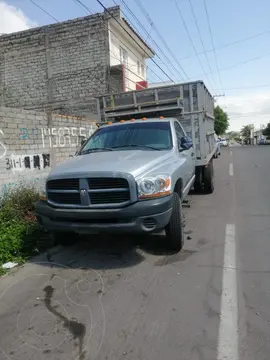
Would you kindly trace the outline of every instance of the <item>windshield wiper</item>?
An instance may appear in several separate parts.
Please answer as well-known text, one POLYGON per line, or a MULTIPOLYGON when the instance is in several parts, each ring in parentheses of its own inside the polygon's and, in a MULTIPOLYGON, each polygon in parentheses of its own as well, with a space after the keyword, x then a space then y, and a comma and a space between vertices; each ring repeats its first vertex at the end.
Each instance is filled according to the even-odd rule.
POLYGON ((102 148, 92 148, 85 150, 81 152, 80 151, 80 155, 82 155, 97 151, 113 151, 113 149, 111 148, 104 147, 102 148))
POLYGON ((129 144, 128 144, 127 145, 115 146, 111 148, 113 149, 122 148, 131 147, 146 148, 154 150, 156 150, 160 151, 161 149, 146 145, 129 144))

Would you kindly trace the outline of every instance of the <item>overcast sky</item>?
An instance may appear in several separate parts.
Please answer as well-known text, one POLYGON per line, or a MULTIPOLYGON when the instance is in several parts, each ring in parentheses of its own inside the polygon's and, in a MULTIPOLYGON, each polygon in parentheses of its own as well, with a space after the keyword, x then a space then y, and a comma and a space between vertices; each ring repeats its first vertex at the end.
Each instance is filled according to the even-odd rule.
MULTIPOLYGON (((174 0, 167 2, 163 1, 147 0, 141 1, 146 10, 142 12, 134 0, 125 1, 149 33, 148 42, 156 50, 154 40, 167 55, 178 70, 176 74, 170 63, 165 66, 166 60, 157 57, 156 61, 174 81, 182 82, 184 77, 183 68, 189 80, 203 80, 212 94, 225 94, 225 97, 220 97, 217 102, 230 116, 230 130, 239 130, 245 124, 253 123, 257 127, 270 121, 270 78, 269 65, 270 53, 265 45, 270 43, 270 25, 269 21, 270 5, 270 0, 258 0, 256 7, 253 0, 206 0, 210 24, 206 14, 203 0, 177 0, 178 10, 174 0), (147 18, 147 11, 159 32, 157 33, 147 18), (212 46, 209 25, 212 31, 213 39, 216 52, 216 58, 212 46), (196 27, 190 4, 192 4, 198 26, 196 27), (199 53, 205 49, 209 50, 206 54, 196 55, 195 50, 199 53), (166 44, 172 51, 174 58, 168 51, 166 44), (204 44, 204 49, 200 38, 200 34, 204 44), (163 43, 159 34, 163 37, 163 43), (181 14, 185 22, 181 18, 181 14)), ((8 33, 56 22, 28 0, 0 0, 0 33, 8 33)), ((77 4, 72 0, 35 0, 35 2, 44 8, 47 12, 60 21, 82 16, 89 14, 87 10, 77 4)), ((169 79, 150 60, 149 65, 156 75, 148 70, 149 82, 157 82, 160 76, 165 82, 169 79)), ((82 0, 94 12, 104 11, 95 0, 82 0)), ((134 26, 139 26, 123 6, 124 14, 134 26)), ((104 6, 115 6, 114 0, 103 0, 104 6)), ((118 4, 122 0, 115 0, 118 4)))

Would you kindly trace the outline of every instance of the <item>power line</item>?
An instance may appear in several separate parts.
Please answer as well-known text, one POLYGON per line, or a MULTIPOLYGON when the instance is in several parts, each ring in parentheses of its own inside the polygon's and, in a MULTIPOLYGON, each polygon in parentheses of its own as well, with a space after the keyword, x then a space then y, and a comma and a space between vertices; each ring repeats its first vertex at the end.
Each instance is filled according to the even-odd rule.
POLYGON ((223 86, 219 70, 219 67, 216 52, 214 44, 213 36, 211 27, 210 22, 209 14, 208 11, 207 7, 206 0, 203 0, 204 4, 204 6, 206 14, 208 26, 211 39, 212 46, 214 54, 216 66, 218 74, 219 81, 220 83, 222 89, 223 87, 223 86))
MULTIPOLYGON (((83 9, 87 16, 89 14, 83 6, 76 2, 76 0, 72 0, 76 5, 83 9)), ((93 15, 93 12, 92 13, 93 15)))
MULTIPOLYGON (((74 3, 81 6, 88 16, 89 13, 85 11, 89 11, 92 15, 93 13, 93 11, 87 7, 85 5, 80 3, 80 1, 78 2, 75 0, 73 0, 74 3)), ((145 79, 138 74, 134 72, 129 68, 127 68, 128 71, 133 74, 140 78, 140 79, 144 81, 145 79)), ((117 57, 115 53, 111 50, 110 51, 114 58, 120 62, 121 64, 121 59, 117 57)), ((136 82, 127 77, 125 78, 135 84, 136 84, 142 88, 145 88, 136 82)))
MULTIPOLYGON (((59 23, 61 22, 57 19, 42 7, 39 5, 33 0, 29 0, 31 3, 37 7, 43 12, 53 19, 58 23, 59 23)), ((101 84, 105 84, 105 80, 103 81, 99 79, 101 84)), ((72 33, 77 36, 77 33, 72 30, 71 31, 72 33)), ((97 80, 98 78, 94 75, 97 80)))
MULTIPOLYGON (((121 43, 136 57, 140 62, 141 60, 135 52, 133 51, 122 41, 118 37, 108 26, 106 26, 107 30, 113 34, 119 41, 121 43)), ((91 13, 91 10, 80 0, 73 0, 79 3, 86 9, 91 13)), ((163 82, 163 80, 148 66, 147 67, 157 78, 163 82)), ((123 26, 120 23, 121 27, 123 26)), ((144 48, 143 51, 145 52, 144 48)), ((115 17, 114 19, 116 20, 115 17)), ((118 20, 117 22, 119 23, 118 20)), ((129 34, 128 31, 127 33, 129 34)), ((132 36, 131 38, 133 39, 132 36)), ((153 61, 152 58, 151 60, 153 61)), ((134 40, 135 42, 135 39, 134 40)))
MULTIPOLYGON (((218 70, 221 71, 228 70, 235 67, 243 65, 249 62, 255 61, 268 56, 270 55, 270 52, 266 53, 262 55, 257 56, 250 59, 245 60, 241 62, 231 65, 227 67, 221 68, 218 70)), ((218 73, 216 72, 218 71, 214 72, 212 73, 218 73)), ((208 75, 210 74, 209 72, 208 75)))
MULTIPOLYGON (((36 4, 34 0, 30 0, 30 2, 36 6, 42 11, 57 22, 58 23, 59 23, 61 22, 57 19, 47 11, 39 5, 37 3, 36 4)), ((90 9, 85 6, 85 7, 90 14, 92 14, 90 9)), ((77 33, 75 33, 72 29, 71 32, 75 34, 77 37, 77 33)), ((105 84, 105 81, 100 80, 101 83, 104 84, 105 84)), ((77 0, 72 0, 76 3, 77 3, 77 0)), ((156 75, 161 81, 163 80, 156 75)), ((120 72, 122 70, 118 69, 116 69, 120 72)), ((155 74, 150 68, 148 69, 150 70, 155 74)), ((83 5, 84 7, 84 4, 83 5)))
POLYGON ((187 80, 189 77, 183 68, 179 61, 175 56, 175 55, 166 42, 160 33, 157 28, 149 14, 144 7, 140 0, 135 0, 135 1, 140 9, 141 11, 144 15, 157 34, 158 36, 161 40, 163 44, 174 59, 175 61, 178 65, 181 70, 184 74, 187 80))
POLYGON ((239 66, 247 63, 250 62, 258 60, 262 58, 270 55, 270 52, 266 53, 262 55, 257 56, 250 59, 245 60, 241 62, 234 64, 224 68, 219 69, 221 70, 227 70, 231 68, 239 66))
MULTIPOLYGON (((59 23, 59 20, 58 20, 48 12, 40 6, 33 1, 35 0, 30 0, 30 2, 37 6, 37 7, 49 16, 55 20, 55 21, 59 23)), ((139 86, 144 89, 144 87, 142 85, 138 84, 134 81, 131 79, 127 77, 124 77, 128 80, 139 86)), ((139 77, 140 77, 129 69, 128 69, 130 72, 138 76, 139 77)), ((104 81, 100 81, 100 82, 104 84, 104 81)), ((76 33, 72 31, 73 33, 77 35, 76 33)), ((76 0, 73 1, 76 2, 76 0)), ((141 79, 145 80, 142 78, 141 78, 141 79)), ((30 95, 29 92, 28 94, 30 95)), ((119 58, 118 60, 120 60, 119 58)), ((121 71, 120 69, 119 71, 121 71)))
MULTIPOLYGON (((138 46, 145 52, 145 50, 133 37, 115 17, 103 4, 100 0, 96 0, 109 15, 115 20, 128 35, 133 41, 135 41, 138 46)), ((150 58, 151 61, 165 74, 168 79, 175 83, 173 79, 164 71, 154 59, 150 58)), ((75 0, 80 2, 82 2, 79 0, 75 0)))
MULTIPOLYGON (((145 81, 145 78, 141 77, 141 76, 134 72, 128 67, 127 66, 127 70, 138 77, 142 80, 145 81)), ((120 61, 121 64, 121 59, 117 57, 115 53, 111 50, 110 51, 111 53, 116 60, 120 61)), ((135 84, 137 83, 133 81, 135 84)), ((151 78, 150 80, 152 81, 151 78)))
MULTIPOLYGON (((148 38, 150 38, 155 45, 163 55, 166 59, 168 61, 178 74, 183 81, 184 79, 182 75, 179 71, 179 70, 175 68, 174 64, 172 62, 160 47, 152 37, 150 34, 150 32, 146 30, 142 23, 141 23, 133 12, 128 6, 124 0, 120 0, 125 7, 126 7, 129 12, 146 34, 148 38)), ((158 57, 161 61, 167 68, 172 74, 172 71, 161 59, 159 55, 158 57)), ((150 31, 153 27, 153 23, 150 23, 151 27, 150 31)), ((133 25, 136 30, 139 34, 139 32, 134 25, 133 25)), ((125 15, 124 11, 123 14, 125 15)), ((115 0, 114 3, 116 3, 115 0)))
POLYGON ((29 0, 30 2, 41 10, 46 14, 57 22, 59 22, 58 20, 43 8, 34 1, 33 0, 29 0))
MULTIPOLYGON (((192 2, 192 0, 189 0, 189 3, 194 20, 199 36, 202 46, 208 67, 210 71, 210 73, 212 73, 212 69, 210 63, 206 50, 205 46, 201 33, 198 23, 198 22, 194 9, 192 2)), ((213 82, 214 80, 214 84, 216 87, 216 82, 214 77, 212 74, 213 82)))
MULTIPOLYGON (((128 11, 138 24, 145 32, 148 38, 150 35, 150 33, 152 29, 152 24, 150 24, 150 30, 148 31, 138 19, 131 9, 128 6, 124 0, 120 0, 121 2, 125 7, 128 11)), ((114 3, 117 5, 116 1, 114 0, 114 3)))
POLYGON ((254 113, 238 114, 234 114, 229 112, 227 113, 230 118, 238 118, 255 117, 260 116, 269 117, 270 119, 270 111, 268 114, 262 113, 254 113))
MULTIPOLYGON (((130 9, 123 0, 120 1, 124 4, 124 5, 129 11, 130 12, 133 14, 133 16, 139 24, 141 28, 142 27, 143 28, 149 38, 149 33, 139 21, 136 16, 135 16, 130 9)), ((161 59, 160 56, 157 55, 157 56, 160 60, 162 64, 164 64, 169 71, 174 75, 171 69, 165 64, 164 63, 161 59)), ((137 31, 139 35, 140 33, 136 27, 132 24, 132 25, 136 31, 137 31)), ((128 18, 125 12, 123 11, 121 12, 128 18)), ((177 71, 177 70, 171 62, 172 67, 174 67, 176 71, 177 71)), ((117 6, 117 4, 114 0, 114 2, 117 6)), ((181 76, 180 72, 179 75, 181 76)))
MULTIPOLYGON (((223 90, 239 90, 250 89, 257 88, 270 87, 270 84, 263 84, 261 85, 248 86, 240 87, 236 87, 226 88, 223 90)), ((212 90, 216 90, 218 89, 214 89, 212 90)))
MULTIPOLYGON (((193 49, 195 54, 197 53, 197 51, 196 49, 193 41, 187 26, 181 11, 176 0, 174 0, 175 5, 180 16, 182 22, 186 31, 193 49)), ((211 87, 213 87, 207 74, 206 73, 201 61, 198 55, 197 54, 197 59, 201 67, 203 72, 211 87)))
MULTIPOLYGON (((228 43, 224 45, 216 47, 215 50, 219 50, 244 42, 267 34, 270 34, 270 30, 269 30, 262 32, 239 40, 233 41, 235 42, 228 43)), ((206 49, 206 50, 198 52, 197 51, 197 55, 201 55, 206 54, 204 53, 209 53, 214 51, 214 49, 206 49)), ((190 55, 179 58, 179 60, 182 60, 191 58, 195 56, 196 56, 196 54, 192 55, 190 55)))

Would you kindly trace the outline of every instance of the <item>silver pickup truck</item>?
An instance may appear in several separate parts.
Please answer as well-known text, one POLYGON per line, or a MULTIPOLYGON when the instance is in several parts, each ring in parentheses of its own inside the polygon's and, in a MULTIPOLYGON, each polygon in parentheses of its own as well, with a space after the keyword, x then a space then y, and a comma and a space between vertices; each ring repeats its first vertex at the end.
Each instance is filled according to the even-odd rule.
POLYGON ((37 202, 36 207, 37 219, 42 226, 53 232, 58 243, 67 244, 74 242, 77 234, 87 234, 120 232, 121 233, 150 233, 165 229, 168 246, 175 251, 180 251, 184 243, 183 226, 182 203, 194 183, 195 177, 195 157, 192 141, 176 118, 160 118, 142 119, 103 124, 84 144, 74 158, 68 160, 54 168, 47 179, 46 188, 46 198, 37 202))

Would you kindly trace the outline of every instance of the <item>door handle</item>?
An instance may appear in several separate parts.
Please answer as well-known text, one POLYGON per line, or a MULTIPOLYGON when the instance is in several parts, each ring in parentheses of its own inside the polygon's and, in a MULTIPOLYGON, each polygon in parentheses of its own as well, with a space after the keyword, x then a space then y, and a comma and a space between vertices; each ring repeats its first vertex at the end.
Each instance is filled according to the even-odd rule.
POLYGON ((192 152, 191 154, 192 158, 194 156, 194 152, 192 152))

